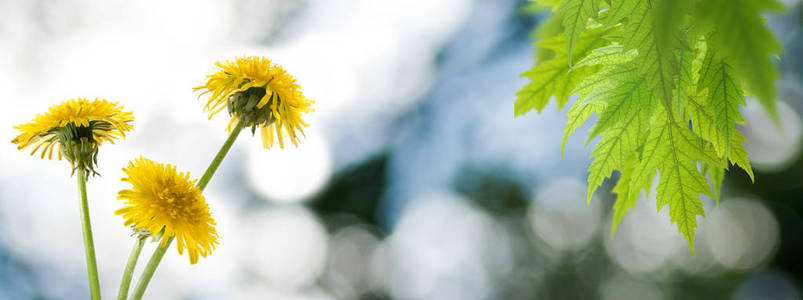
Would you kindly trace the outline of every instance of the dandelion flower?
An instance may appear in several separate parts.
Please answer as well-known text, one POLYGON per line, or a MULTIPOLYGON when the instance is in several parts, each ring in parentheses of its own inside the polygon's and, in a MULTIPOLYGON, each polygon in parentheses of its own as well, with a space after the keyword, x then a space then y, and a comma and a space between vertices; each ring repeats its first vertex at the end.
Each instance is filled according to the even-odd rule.
POLYGON ((195 186, 195 180, 191 180, 188 172, 182 173, 177 172, 176 167, 169 164, 163 164, 141 157, 130 162, 123 170, 128 177, 120 179, 132 184, 132 188, 119 191, 117 200, 123 200, 126 206, 114 212, 125 219, 124 226, 133 225, 137 228, 146 229, 156 236, 161 232, 161 246, 166 247, 169 237, 176 236, 178 253, 182 254, 187 249, 191 265, 197 263, 199 256, 207 257, 218 243, 218 235, 215 228, 216 224, 210 213, 209 208, 199 188, 195 186))
POLYGON ((59 161, 64 155, 75 169, 77 168, 94 172, 97 156, 98 146, 105 141, 112 143, 119 138, 125 138, 125 131, 129 131, 134 127, 130 124, 134 119, 132 112, 123 111, 123 107, 114 102, 110 102, 102 99, 91 100, 80 98, 65 101, 58 105, 52 106, 46 113, 37 115, 32 122, 13 127, 22 132, 10 142, 18 145, 19 150, 32 146, 31 156, 41 149, 41 158, 47 157, 51 159, 55 147, 59 161))
POLYGON ((194 88, 195 91, 204 90, 202 94, 211 93, 204 111, 209 113, 209 119, 226 107, 231 117, 227 131, 231 131, 233 125, 243 121, 243 127, 250 127, 253 134, 259 126, 262 135, 263 147, 268 148, 274 144, 274 139, 278 140, 280 147, 284 148, 284 138, 285 134, 294 145, 298 146, 299 134, 304 135, 303 127, 309 125, 301 118, 302 114, 313 111, 311 107, 312 101, 304 97, 294 78, 280 66, 273 64, 268 58, 252 56, 248 57, 237 58, 233 61, 217 62, 216 66, 220 68, 216 73, 208 75, 206 84, 194 88))

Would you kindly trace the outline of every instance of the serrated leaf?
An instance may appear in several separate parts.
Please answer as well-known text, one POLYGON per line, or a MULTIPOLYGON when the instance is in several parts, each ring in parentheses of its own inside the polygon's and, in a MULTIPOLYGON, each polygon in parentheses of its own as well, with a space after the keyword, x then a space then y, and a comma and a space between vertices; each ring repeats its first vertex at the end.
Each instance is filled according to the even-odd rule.
POLYGON ((679 232, 683 234, 693 253, 694 249, 693 239, 697 225, 696 216, 705 216, 698 194, 712 195, 708 187, 707 180, 697 167, 698 161, 714 167, 724 167, 712 148, 700 148, 701 139, 692 133, 689 129, 681 127, 669 118, 667 113, 659 109, 652 121, 650 133, 645 142, 642 157, 634 169, 629 193, 636 193, 646 185, 650 185, 656 170, 660 172, 659 184, 656 190, 657 206, 658 210, 669 204, 671 222, 677 224, 679 232))
POLYGON ((636 57, 638 53, 634 48, 629 51, 625 51, 622 45, 611 45, 595 49, 588 55, 572 67, 577 68, 584 66, 601 65, 614 65, 626 63, 636 57))
MULTIPOLYGON (((674 51, 670 46, 669 37, 662 33, 670 29, 665 28, 657 29, 656 23, 656 17, 664 13, 674 13, 676 10, 660 11, 650 7, 653 0, 633 0, 633 10, 626 23, 623 38, 623 44, 626 50, 638 49, 638 56, 633 60, 639 65, 639 72, 646 75, 647 83, 668 111, 672 111, 672 101, 675 84, 674 78, 677 72, 677 64, 674 51)), ((662 5, 659 7, 673 7, 670 5, 662 5)))
POLYGON ((631 155, 635 155, 636 149, 640 146, 641 140, 645 135, 645 114, 640 114, 636 113, 631 115, 626 119, 616 124, 611 128, 603 133, 601 138, 592 151, 593 160, 589 168, 587 199, 589 204, 595 190, 602 184, 605 178, 609 177, 614 170, 622 168, 631 155))
MULTIPOLYGON (((554 11, 546 20, 542 21, 538 28, 533 33, 534 37, 539 41, 549 40, 559 35, 563 32, 562 22, 564 17, 560 14, 554 11)), ((557 51, 548 47, 537 47, 535 53, 536 61, 545 61, 553 58, 557 55, 557 51)), ((565 40, 562 40, 562 46, 561 53, 566 53, 565 44, 565 40)))
POLYGON ((713 51, 709 51, 700 71, 698 90, 707 88, 709 97, 709 104, 714 117, 715 126, 724 141, 726 157, 730 150, 731 141, 734 135, 735 129, 735 124, 743 124, 744 122, 739 111, 739 105, 744 105, 745 102, 741 87, 734 76, 730 65, 722 58, 715 55, 713 51))
POLYGON ((618 170, 622 176, 612 191, 617 195, 611 237, 642 189, 649 195, 655 174, 660 174, 657 189, 658 208, 668 206, 671 219, 686 239, 692 251, 698 216, 704 215, 699 194, 707 194, 719 201, 725 170, 733 165, 744 169, 752 180, 754 175, 743 144, 744 138, 734 126, 743 122, 739 110, 747 95, 756 95, 776 120, 773 83, 778 75, 771 57, 780 51, 780 45, 764 25, 765 20, 759 13, 781 8, 776 0, 604 0, 608 7, 598 11, 601 0, 563 0, 546 28, 554 34, 558 26, 565 33, 538 41, 541 56, 565 60, 559 67, 569 70, 556 73, 548 67, 559 65, 551 60, 544 60, 527 74, 533 81, 519 93, 514 114, 518 115, 534 108, 540 111, 553 95, 560 108, 571 94, 579 94, 579 99, 567 112, 568 118, 561 145, 562 155, 567 139, 595 112, 599 119, 589 132, 589 141, 600 136, 593 150, 588 180, 588 199, 611 173, 618 170), (584 38, 590 32, 603 33, 598 44, 584 49, 584 38))
POLYGON ((611 4, 605 19, 604 19, 603 23, 606 27, 610 27, 615 25, 632 15, 638 6, 642 4, 640 0, 612 0, 611 4))
POLYGON ((781 45, 768 28, 764 26, 764 19, 759 15, 763 12, 777 12, 785 9, 778 1, 772 0, 706 0, 697 2, 695 9, 695 16, 701 27, 713 33, 710 39, 710 48, 715 49, 733 65, 735 72, 742 81, 746 83, 749 90, 756 95, 763 106, 777 122, 776 93, 774 83, 778 76, 776 67, 771 57, 781 51, 781 45))
POLYGON ((651 9, 652 25, 657 47, 671 50, 679 47, 686 46, 683 36, 683 32, 679 31, 684 23, 685 18, 690 9, 692 0, 647 0, 652 7, 651 9))
MULTIPOLYGON (((564 14, 563 28, 564 26, 564 33, 567 38, 567 48, 569 53, 572 53, 575 46, 576 41, 582 32, 586 30, 586 26, 590 18, 596 17, 599 10, 599 0, 564 0, 558 9, 559 13, 564 14)), ((571 67, 572 61, 572 57, 568 57, 568 63, 571 67)))
POLYGON ((725 151, 727 144, 716 123, 716 117, 713 111, 712 107, 709 103, 708 90, 706 89, 698 92, 687 98, 685 109, 686 115, 691 123, 692 131, 702 138, 710 143, 715 150, 718 156, 725 157, 725 151))
POLYGON ((612 191, 617 196, 613 208, 614 213, 613 215, 610 236, 611 239, 613 239, 617 228, 629 210, 630 210, 635 206, 638 197, 638 193, 632 193, 629 191, 630 185, 632 165, 636 162, 636 158, 634 156, 623 168, 618 182, 612 191))
MULTIPOLYGON (((602 137, 593 150, 591 155, 594 159, 589 167, 588 188, 588 193, 587 197, 589 201, 593 193, 614 170, 623 168, 626 162, 637 150, 646 136, 648 123, 656 102, 647 88, 642 77, 636 75, 634 67, 630 67, 630 78, 623 80, 618 84, 606 86, 601 89, 596 89, 588 97, 592 99, 596 93, 598 99, 606 99, 605 108, 600 115, 600 119, 592 130, 590 137, 601 135, 602 137)), ((620 66, 627 69, 627 66, 620 66)))
POLYGON ((593 128, 589 136, 589 141, 615 124, 641 111, 649 116, 652 112, 653 106, 653 95, 647 86, 645 77, 640 75, 636 71, 636 66, 629 64, 618 66, 623 70, 615 81, 597 87, 586 97, 589 99, 598 99, 606 103, 605 108, 601 114, 598 121, 593 128))
MULTIPOLYGON (((606 36, 611 30, 599 28, 590 29, 582 33, 576 42, 576 47, 572 51, 574 60, 578 60, 581 59, 590 53, 594 49, 608 45, 610 43, 605 38, 606 36)), ((537 41, 535 45, 542 48, 546 48, 553 51, 558 55, 567 56, 569 52, 566 46, 567 42, 567 38, 564 34, 560 33, 551 37, 537 41)))
POLYGON ((728 157, 729 162, 734 165, 738 166, 744 170, 749 176, 752 182, 754 179, 754 174, 749 161, 747 152, 743 145, 747 140, 739 131, 735 131, 734 136, 731 141, 731 150, 728 157))
POLYGON ((622 68, 615 65, 610 65, 608 66, 604 66, 597 72, 583 79, 581 83, 576 86, 572 93, 573 94, 579 94, 581 99, 587 103, 596 102, 601 102, 599 98, 591 99, 587 97, 595 88, 615 84, 619 78, 630 76, 632 77, 633 67, 627 68, 622 68))
POLYGON ((604 104, 600 103, 584 103, 578 99, 567 112, 567 122, 565 127, 561 145, 561 156, 563 156, 566 143, 568 139, 578 127, 579 127, 590 117, 592 113, 596 113, 599 115, 600 111, 604 108, 604 104))
MULTIPOLYGON (((517 99, 514 106, 514 116, 520 116, 534 109, 539 112, 548 104, 550 98, 554 96, 559 109, 568 101, 571 92, 582 79, 596 72, 596 67, 585 67, 571 70, 566 59, 566 53, 558 52, 557 57, 550 60, 538 63, 534 68, 521 75, 532 80, 516 93, 517 99)), ((601 29, 585 31, 580 37, 574 50, 573 55, 576 59, 580 59, 590 53, 592 49, 602 46, 609 43, 603 38, 605 31, 601 29)), ((565 36, 560 35, 543 42, 547 44, 556 41, 565 41, 565 36)))
POLYGON ((691 53, 687 51, 676 51, 677 68, 678 70, 677 74, 674 80, 675 83, 672 101, 673 112, 677 118, 682 119, 682 117, 685 113, 685 107, 690 94, 693 93, 694 81, 692 70, 692 64, 693 58, 691 53))
POLYGON ((533 69, 521 75, 528 78, 532 81, 522 88, 516 95, 518 99, 515 104, 514 116, 519 116, 528 112, 533 109, 540 113, 546 106, 553 94, 559 107, 569 100, 570 93, 577 84, 585 77, 593 73, 593 69, 588 67, 569 72, 570 68, 563 57, 560 56, 539 64, 533 69))

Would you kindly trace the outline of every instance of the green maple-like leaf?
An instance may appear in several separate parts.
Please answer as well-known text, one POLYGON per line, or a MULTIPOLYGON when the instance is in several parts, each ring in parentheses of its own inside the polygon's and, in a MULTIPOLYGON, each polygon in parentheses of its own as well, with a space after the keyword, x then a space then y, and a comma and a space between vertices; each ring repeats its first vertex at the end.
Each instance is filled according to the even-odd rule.
POLYGON ((568 121, 565 127, 561 145, 561 155, 563 155, 566 142, 576 129, 582 125, 593 113, 598 113, 604 109, 604 103, 584 103, 581 101, 576 101, 567 112, 568 121))
POLYGON ((717 117, 710 102, 707 90, 703 90, 687 98, 685 109, 686 115, 691 124, 693 131, 699 136, 710 143, 715 150, 720 155, 724 155, 725 149, 729 146, 717 125, 717 117))
POLYGON ((677 67, 677 73, 674 79, 674 92, 671 99, 672 109, 675 115, 681 119, 685 112, 685 107, 689 97, 693 92, 695 78, 693 68, 693 57, 691 53, 686 51, 677 51, 676 55, 677 67))
POLYGON ((589 140, 606 131, 617 123, 629 119, 642 110, 649 115, 652 109, 653 99, 652 91, 648 88, 645 76, 639 75, 636 71, 637 67, 631 64, 618 67, 623 69, 615 83, 609 83, 597 87, 585 98, 606 103, 604 111, 600 114, 600 118, 590 133, 589 140))
POLYGON ((555 9, 561 5, 562 1, 563 0, 534 0, 535 3, 542 6, 546 6, 553 7, 553 9, 555 9))
MULTIPOLYGON (((722 160, 738 166, 744 170, 753 181, 754 175, 747 156, 747 152, 742 144, 747 140, 738 130, 733 129, 733 136, 730 140, 730 142, 726 142, 724 134, 722 134, 717 124, 717 117, 713 106, 707 102, 714 101, 707 96, 707 90, 704 90, 696 95, 689 97, 685 107, 687 115, 692 127, 693 132, 707 142, 715 151, 722 160), (730 150, 726 153, 726 148, 730 150)), ((715 195, 718 194, 719 188, 715 186, 715 195)))
POLYGON ((735 127, 744 122, 739 110, 749 89, 774 115, 774 92, 772 85, 777 75, 770 55, 780 51, 777 41, 764 26, 759 13, 778 9, 776 0, 613 0, 597 1, 575 0, 548 1, 557 13, 547 26, 551 36, 537 43, 545 58, 524 75, 532 81, 516 94, 515 116, 533 109, 541 111, 553 96, 560 109, 572 94, 580 96, 568 111, 561 147, 562 155, 567 139, 594 113, 599 118, 590 131, 587 144, 599 137, 591 153, 592 161, 588 170, 588 199, 615 170, 621 174, 612 192, 616 195, 611 235, 637 200, 642 189, 649 196, 657 173, 657 208, 669 207, 670 220, 687 240, 692 251, 698 216, 705 216, 700 197, 707 194, 719 202, 725 170, 731 165, 740 167, 753 179, 754 175, 744 146, 745 138, 735 127))
POLYGON ((701 68, 698 89, 708 89, 709 102, 714 118, 715 125, 724 140, 725 150, 725 156, 729 152, 732 139, 736 130, 735 124, 743 124, 744 122, 739 111, 739 105, 745 105, 743 91, 741 87, 733 74, 731 66, 722 58, 709 51, 701 68))
MULTIPOLYGON (((564 33, 567 38, 568 52, 572 53, 577 40, 580 36, 581 32, 585 31, 589 19, 596 16, 596 15, 599 10, 599 0, 564 0, 558 8, 558 12, 564 16, 563 21, 564 33)), ((572 56, 567 56, 568 64, 571 65, 572 61, 572 56)))
POLYGON ((594 159, 589 167, 588 188, 588 198, 589 202, 593 193, 614 170, 622 168, 646 137, 648 122, 656 103, 655 99, 647 86, 645 78, 636 71, 637 67, 631 64, 615 66, 615 68, 623 70, 615 83, 609 83, 596 88, 588 95, 586 99, 597 99, 605 104, 605 108, 600 115, 599 121, 595 125, 590 134, 590 139, 598 135, 603 135, 591 154, 594 159))
POLYGON ((748 175, 753 182, 754 180, 754 174, 749 161, 747 151, 742 144, 748 140, 738 131, 736 131, 731 141, 731 150, 728 156, 728 161, 732 164, 738 166, 744 170, 748 175))
POLYGON ((771 32, 764 25, 764 19, 759 15, 763 12, 776 12, 783 11, 784 7, 778 2, 774 0, 706 0, 697 2, 695 13, 699 26, 712 33, 710 45, 718 50, 716 51, 733 65, 735 72, 742 81, 746 83, 750 91, 757 96, 761 103, 773 117, 777 118, 775 102, 775 88, 774 83, 778 76, 776 68, 771 57, 781 51, 781 45, 771 32))
POLYGON ((647 83, 668 110, 672 109, 672 101, 675 84, 675 76, 677 72, 677 64, 674 52, 669 46, 673 43, 667 42, 668 37, 661 35, 662 31, 656 30, 655 17, 663 13, 650 6, 651 0, 628 0, 634 2, 633 9, 624 26, 623 44, 626 49, 638 49, 638 55, 634 60, 639 67, 639 71, 646 75, 647 83))
MULTIPOLYGON (((698 146, 703 143, 700 138, 687 129, 681 127, 664 114, 658 113, 652 121, 650 134, 645 142, 642 158, 635 168, 634 174, 654 174, 657 169, 661 176, 656 190, 657 206, 659 210, 664 206, 669 205, 671 221, 677 224, 678 230, 683 234, 693 252, 694 246, 693 241, 697 224, 696 215, 705 216, 699 194, 712 195, 705 176, 697 167, 699 161, 714 167, 723 167, 721 162, 712 148, 698 146)), ((631 183, 631 193, 643 186, 644 180, 640 185, 631 183)))
POLYGON ((720 168, 709 168, 708 172, 711 178, 712 186, 713 197, 715 201, 718 207, 721 197, 721 193, 722 183, 724 179, 724 169, 720 168))
POLYGON ((613 238, 617 228, 629 210, 633 208, 637 201, 638 193, 631 193, 629 189, 630 189, 631 172, 630 171, 638 158, 634 157, 621 169, 623 170, 617 184, 612 191, 616 196, 616 200, 613 206, 614 212, 610 236, 613 238))
MULTIPOLYGON (((554 96, 560 109, 568 100, 571 92, 582 79, 596 72, 596 67, 583 67, 572 70, 566 58, 568 53, 560 49, 566 49, 553 45, 560 44, 565 45, 566 38, 562 34, 537 44, 546 48, 555 49, 557 56, 552 59, 539 63, 532 69, 521 75, 532 80, 516 94, 517 98, 514 111, 515 116, 523 115, 533 109, 539 112, 548 104, 550 98, 554 96)), ((608 43, 604 38, 605 31, 600 29, 583 32, 577 42, 577 46, 572 53, 576 60, 584 57, 594 49, 608 43)))
MULTIPOLYGON (((546 20, 545 19, 534 33, 535 38, 540 41, 547 41, 557 36, 563 32, 562 22, 564 17, 558 13, 553 13, 546 20)), ((541 46, 536 49, 535 56, 537 61, 545 61, 553 58, 556 56, 556 52, 566 53, 566 47, 558 47, 558 50, 541 46)))
POLYGON ((638 55, 638 52, 633 49, 630 51, 624 51, 624 47, 620 45, 611 45, 595 49, 588 55, 572 67, 577 68, 584 66, 599 65, 612 65, 621 64, 630 61, 638 55))
POLYGON ((640 1, 628 0, 612 0, 610 8, 603 21, 606 27, 610 27, 615 25, 627 18, 633 14, 632 12, 636 11, 637 7, 642 4, 640 1))

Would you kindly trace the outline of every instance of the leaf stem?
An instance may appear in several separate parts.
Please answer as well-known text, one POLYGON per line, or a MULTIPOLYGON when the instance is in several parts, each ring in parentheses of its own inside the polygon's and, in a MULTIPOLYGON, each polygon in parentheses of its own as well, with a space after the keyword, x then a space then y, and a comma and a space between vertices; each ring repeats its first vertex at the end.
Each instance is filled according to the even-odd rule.
MULTIPOLYGON (((132 300, 140 300, 142 297, 155 271, 167 250, 174 240, 175 236, 171 236, 163 247, 159 245, 151 257, 142 274, 139 280, 132 296, 132 300)), ((242 130, 244 122, 238 122, 223 145, 214 158, 202 176, 196 184, 199 189, 203 191, 211 179, 221 163, 231 148, 234 142, 242 130)))
POLYGON ((77 179, 79 190, 82 229, 88 275, 91 297, 91 299, 96 300, 101 299, 100 292, 99 278, 98 274, 96 258, 94 247, 93 237, 90 220, 86 188, 86 171, 80 168, 76 173, 78 174, 77 179))

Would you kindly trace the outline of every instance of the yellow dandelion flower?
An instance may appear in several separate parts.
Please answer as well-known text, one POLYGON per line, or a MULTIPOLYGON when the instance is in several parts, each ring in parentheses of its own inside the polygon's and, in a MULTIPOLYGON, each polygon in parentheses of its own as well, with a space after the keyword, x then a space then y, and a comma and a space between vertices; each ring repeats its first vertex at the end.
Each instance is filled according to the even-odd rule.
POLYGON ((175 166, 160 163, 141 157, 130 162, 123 170, 128 177, 120 179, 132 184, 132 188, 119 191, 117 200, 123 200, 126 206, 114 212, 125 219, 125 226, 133 225, 137 228, 146 229, 155 235, 161 232, 161 246, 166 247, 169 237, 176 236, 178 253, 182 255, 185 248, 187 250, 191 264, 197 263, 199 255, 205 257, 212 252, 218 242, 218 235, 215 228, 216 222, 211 216, 208 206, 199 188, 195 186, 195 180, 191 180, 188 172, 178 173, 175 166))
POLYGON ((58 105, 52 106, 46 113, 36 115, 32 122, 15 126, 21 133, 11 141, 21 149, 32 146, 31 156, 41 149, 41 158, 47 157, 51 159, 55 147, 59 161, 63 154, 74 167, 94 172, 93 161, 96 165, 97 146, 106 141, 112 143, 119 138, 125 138, 125 131, 129 131, 134 127, 130 124, 134 119, 132 112, 123 111, 123 107, 114 102, 101 99, 90 100, 79 98, 65 101, 58 105))
POLYGON ((253 133, 260 127, 264 147, 269 149, 274 143, 274 138, 278 139, 280 147, 284 148, 284 138, 285 134, 294 145, 298 146, 298 134, 304 135, 302 126, 309 126, 301 117, 302 113, 312 112, 311 104, 315 102, 305 98, 294 78, 280 66, 273 64, 268 58, 252 56, 248 57, 237 58, 233 61, 217 62, 216 66, 221 69, 217 72, 207 76, 207 84, 193 88, 195 91, 204 90, 202 94, 211 93, 204 111, 209 113, 209 119, 226 107, 231 117, 227 131, 231 131, 232 126, 238 122, 243 122, 243 127, 251 127, 253 133))

